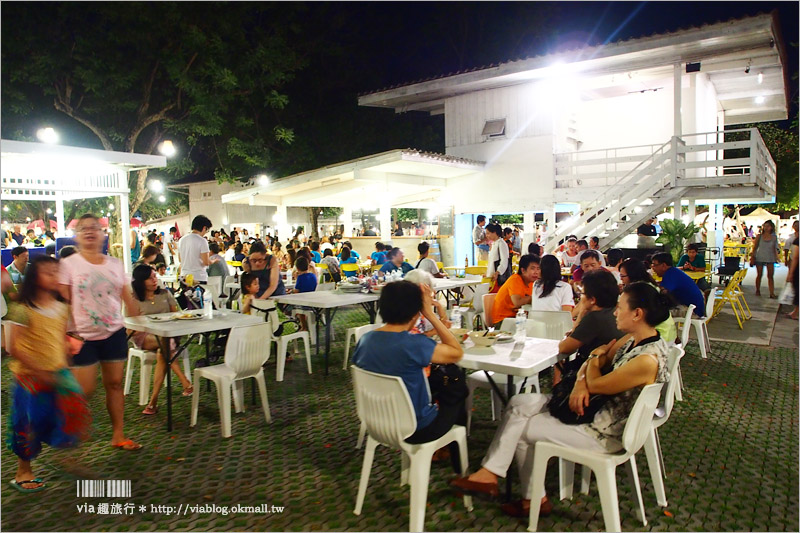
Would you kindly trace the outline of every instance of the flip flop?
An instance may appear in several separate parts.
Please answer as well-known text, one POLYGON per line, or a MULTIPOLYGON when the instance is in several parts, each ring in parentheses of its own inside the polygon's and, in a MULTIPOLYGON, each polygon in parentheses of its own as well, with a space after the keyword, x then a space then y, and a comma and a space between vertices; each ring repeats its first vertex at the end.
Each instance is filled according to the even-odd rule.
POLYGON ((46 484, 44 482, 41 478, 36 478, 28 480, 18 481, 14 479, 9 482, 11 486, 20 492, 25 493, 31 493, 40 491, 46 488, 46 484), (21 485, 27 484, 29 483, 41 483, 42 485, 38 487, 32 488, 26 488, 21 485))
POLYGON ((154 406, 148 405, 142 412, 142 414, 147 415, 155 415, 158 411, 158 406, 154 406))
POLYGON ((130 439, 128 439, 118 444, 112 444, 111 446, 116 449, 127 451, 136 451, 142 448, 142 445, 137 443, 130 439))
POLYGON ((184 397, 188 397, 192 396, 193 392, 193 387, 186 388, 188 389, 183 390, 182 395, 184 397))

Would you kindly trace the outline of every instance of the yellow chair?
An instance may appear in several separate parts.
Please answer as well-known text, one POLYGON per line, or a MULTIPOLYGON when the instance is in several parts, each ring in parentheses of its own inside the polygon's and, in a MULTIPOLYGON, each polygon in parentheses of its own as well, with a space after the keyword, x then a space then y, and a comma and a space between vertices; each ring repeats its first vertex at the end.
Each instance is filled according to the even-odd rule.
POLYGON ((479 260, 477 263, 478 266, 482 266, 484 267, 488 266, 488 260, 479 260))
POLYGON ((374 272, 379 271, 382 267, 383 265, 381 264, 371 265, 371 270, 374 272))
POLYGON ((354 263, 346 263, 340 265, 340 269, 345 276, 349 277, 357 275, 359 271, 359 266, 354 263), (347 274, 351 272, 353 274, 347 274))
POLYGON ((470 266, 465 268, 465 274, 481 275, 485 275, 486 271, 486 266, 470 266))
POLYGON ((436 264, 439 271, 442 271, 444 267, 444 263, 439 261, 437 261, 436 264))
POLYGON ((715 306, 712 317, 719 314, 726 303, 730 305, 740 329, 743 329, 743 321, 752 318, 752 315, 744 297, 740 284, 747 272, 746 268, 736 272, 732 277, 728 284, 722 289, 717 289, 715 306), (748 309, 745 313, 745 305, 748 309))

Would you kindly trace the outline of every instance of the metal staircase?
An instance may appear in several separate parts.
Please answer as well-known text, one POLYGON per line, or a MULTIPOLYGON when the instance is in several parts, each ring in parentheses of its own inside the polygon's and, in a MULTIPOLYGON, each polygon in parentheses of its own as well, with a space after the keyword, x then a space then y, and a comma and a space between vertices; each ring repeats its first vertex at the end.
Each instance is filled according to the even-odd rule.
POLYGON ((690 198, 723 201, 760 201, 775 195, 775 164, 756 128, 677 136, 662 145, 644 146, 555 155, 556 178, 555 201, 579 201, 582 210, 558 226, 544 248, 549 254, 569 235, 599 235, 601 248, 608 248, 633 231, 648 218, 660 212, 671 203, 690 198))

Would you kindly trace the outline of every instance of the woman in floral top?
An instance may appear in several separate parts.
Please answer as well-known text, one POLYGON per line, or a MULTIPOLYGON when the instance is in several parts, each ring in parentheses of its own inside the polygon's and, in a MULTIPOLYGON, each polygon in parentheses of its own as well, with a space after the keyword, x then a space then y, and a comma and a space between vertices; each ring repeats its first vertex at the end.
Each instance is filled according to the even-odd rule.
MULTIPOLYGON (((510 402, 480 470, 465 478, 458 478, 451 483, 462 492, 498 494, 498 477, 504 477, 516 455, 524 495, 528 495, 534 449, 536 441, 545 441, 596 452, 615 452, 622 449, 621 436, 631 410, 643 386, 655 383, 664 383, 668 380, 667 359, 668 345, 653 328, 669 315, 669 305, 658 291, 648 284, 639 282, 625 286, 615 313, 617 327, 626 334, 623 338, 595 349, 581 368, 570 398, 570 409, 581 416, 591 394, 607 394, 608 398, 591 423, 575 425, 564 424, 548 412, 547 404, 551 395, 539 394, 522 394, 514 396, 510 402)), ((513 516, 525 517, 529 514, 530 500, 524 499, 502 505, 503 511, 513 516)), ((545 495, 540 504, 540 514, 548 514, 553 507, 545 495)))

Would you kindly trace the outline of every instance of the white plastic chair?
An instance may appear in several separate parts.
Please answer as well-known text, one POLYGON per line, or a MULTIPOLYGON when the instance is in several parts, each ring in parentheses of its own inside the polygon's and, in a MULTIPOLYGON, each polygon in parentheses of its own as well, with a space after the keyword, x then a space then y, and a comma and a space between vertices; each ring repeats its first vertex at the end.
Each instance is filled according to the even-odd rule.
POLYGON ((482 299, 483 303, 483 318, 485 327, 487 328, 493 325, 492 315, 494 302, 496 297, 496 293, 489 293, 483 295, 482 299))
POLYGON ((526 332, 528 336, 558 340, 564 338, 565 333, 573 328, 572 314, 568 311, 536 311, 530 310, 527 314, 526 332))
POLYGON ((357 327, 352 327, 347 330, 344 354, 343 369, 347 370, 347 365, 350 351, 351 337, 353 340, 354 347, 363 335, 368 332, 380 327, 380 324, 376 323, 374 324, 368 324, 357 327))
POLYGON ((664 508, 668 505, 666 497, 663 477, 666 470, 664 466, 663 457, 658 434, 658 428, 664 425, 669 418, 673 408, 680 382, 680 362, 685 353, 681 347, 671 346, 668 355, 669 380, 663 394, 659 405, 655 411, 650 432, 643 444, 658 504, 664 508))
POLYGON ((199 380, 205 378, 215 382, 221 421, 221 433, 224 438, 231 437, 231 417, 230 406, 232 388, 235 409, 237 413, 245 411, 244 390, 244 379, 254 378, 258 385, 262 406, 267 423, 271 423, 271 419, 263 368, 270 355, 269 343, 265 347, 264 340, 271 332, 269 323, 232 328, 227 342, 223 364, 194 369, 197 382, 192 397, 191 420, 190 424, 193 428, 197 423, 200 391, 199 380))
MULTIPOLYGON (((483 298, 491 288, 489 283, 482 283, 474 286, 474 293, 472 301, 472 308, 467 312, 470 322, 470 326, 466 329, 472 329, 471 325, 475 316, 480 315, 482 320, 484 320, 484 326, 486 326, 483 313, 484 309, 483 304, 483 298)), ((478 278, 482 276, 474 275, 478 278)))
MULTIPOLYGON (((682 322, 681 335, 680 334, 681 343, 681 347, 684 351, 688 343, 691 325, 692 315, 695 308, 695 304, 690 304, 687 309, 687 312, 682 322)), ((676 370, 677 386, 675 390, 675 399, 678 401, 683 401, 682 393, 683 387, 681 371, 679 365, 676 370)))
POLYGON ((212 295, 212 299, 214 306, 218 309, 223 309, 228 298, 227 294, 223 294, 223 276, 209 276, 208 279, 207 284, 204 290, 210 290, 212 295))
POLYGON ((538 502, 545 494, 544 482, 548 461, 552 457, 559 457, 567 467, 563 469, 561 484, 572 487, 573 463, 583 464, 595 472, 606 531, 621 531, 616 480, 616 467, 624 462, 633 485, 632 498, 643 525, 647 525, 635 459, 635 454, 643 445, 651 431, 653 416, 659 401, 662 384, 656 383, 643 388, 631 411, 622 436, 623 450, 616 453, 604 453, 572 448, 542 441, 536 443, 534 452, 530 497, 531 501, 528 531, 536 531, 538 526, 539 508, 538 502))
POLYGON ((308 374, 312 373, 310 350, 310 336, 309 331, 297 331, 291 334, 277 335, 274 333, 279 331, 282 325, 278 316, 277 310, 273 301, 259 300, 257 306, 253 304, 251 313, 265 315, 271 327, 269 329, 269 340, 276 343, 276 354, 277 360, 276 381, 282 382, 284 378, 285 365, 288 346, 289 341, 295 341, 295 351, 297 351, 297 341, 302 340, 304 345, 308 374))
MULTIPOLYGON (((368 434, 354 514, 361 515, 376 447, 381 445, 400 450, 402 454, 401 485, 409 484, 411 488, 409 532, 423 532, 432 455, 436 450, 452 442, 457 442, 459 448, 461 475, 466 475, 468 467, 468 453, 465 427, 453 426, 445 435, 434 441, 421 444, 409 444, 404 441, 415 432, 417 423, 414 408, 404 383, 399 377, 376 374, 351 365, 358 417, 366 424, 368 434)), ((464 504, 468 510, 472 511, 472 497, 464 495, 464 504)))
MULTIPOLYGON (((129 348, 124 385, 124 395, 129 395, 131 387, 133 358, 138 358, 140 363, 139 367, 140 371, 139 397, 138 401, 139 405, 147 405, 149 401, 150 390, 150 386, 155 365, 158 357, 157 352, 132 347, 129 348)), ((184 349, 180 356, 183 361, 184 374, 191 383, 192 379, 188 349, 184 349)))
MULTIPOLYGON (((303 309, 292 309, 292 316, 297 317, 301 315, 305 316, 308 326, 312 345, 316 345, 317 339, 316 314, 311 310, 303 309)), ((321 291, 335 290, 335 283, 318 283, 314 292, 321 291)), ((335 340, 334 332, 331 329, 331 340, 335 340)))
MULTIPOLYGON (((707 298, 705 317, 699 319, 691 314, 691 324, 694 328, 700 349, 701 358, 707 358, 707 354, 710 353, 710 344, 707 327, 708 322, 712 319, 716 298, 715 290, 711 290, 707 298)), ((675 319, 676 324, 682 324, 685 319, 677 316, 675 319)), ((683 345, 685 349, 686 344, 683 345)))

